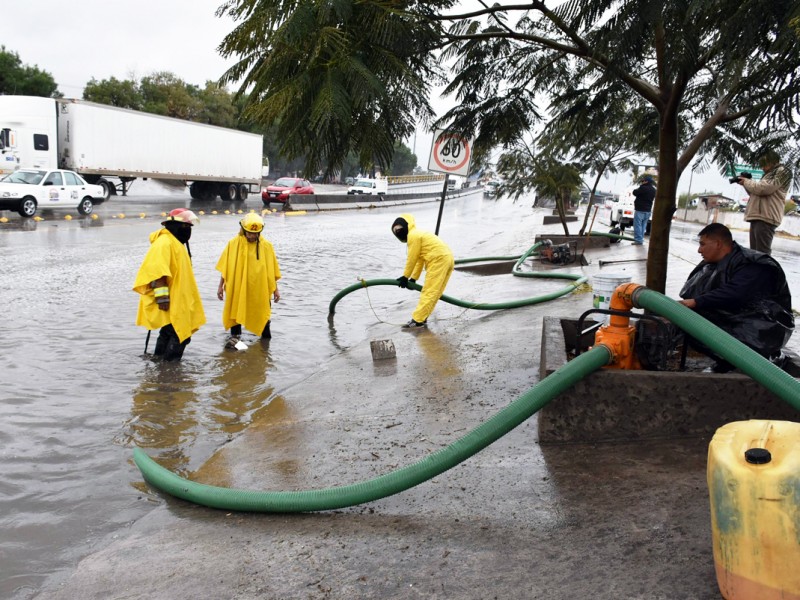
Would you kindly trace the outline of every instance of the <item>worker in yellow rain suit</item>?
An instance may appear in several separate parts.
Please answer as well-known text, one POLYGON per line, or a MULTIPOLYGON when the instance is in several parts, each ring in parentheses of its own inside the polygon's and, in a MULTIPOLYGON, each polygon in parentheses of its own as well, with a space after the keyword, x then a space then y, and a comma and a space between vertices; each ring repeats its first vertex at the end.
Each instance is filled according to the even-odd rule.
POLYGON ((136 324, 146 327, 148 331, 160 328, 154 354, 167 361, 180 360, 192 336, 206 321, 191 263, 191 255, 188 243, 191 236, 193 226, 199 223, 199 219, 191 210, 179 208, 170 212, 166 220, 162 222, 163 228, 149 235, 151 244, 136 277, 133 288, 140 296, 136 324))
POLYGON ((412 314, 412 319, 402 327, 411 328, 427 327, 426 322, 444 291, 454 268, 454 259, 451 249, 434 233, 417 229, 413 215, 403 214, 392 223, 392 232, 397 238, 408 246, 407 260, 403 274, 397 281, 400 287, 407 288, 409 283, 417 281, 424 267, 426 274, 423 288, 416 308, 412 314))
POLYGON ((270 338, 271 301, 269 296, 277 303, 280 299, 277 281, 282 277, 273 245, 261 235, 264 228, 264 222, 261 216, 251 212, 241 220, 239 233, 228 242, 216 266, 221 275, 218 290, 218 298, 225 301, 222 318, 224 328, 230 329, 231 337, 225 345, 229 348, 235 348, 242 334, 242 325, 253 333, 260 334, 262 338, 270 338))

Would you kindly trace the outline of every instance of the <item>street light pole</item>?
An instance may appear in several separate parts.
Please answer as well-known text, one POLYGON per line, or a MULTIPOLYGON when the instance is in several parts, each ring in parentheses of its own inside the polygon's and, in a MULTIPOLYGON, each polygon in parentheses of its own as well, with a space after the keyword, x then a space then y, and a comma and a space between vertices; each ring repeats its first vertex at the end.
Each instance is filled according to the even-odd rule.
POLYGON ((690 176, 690 180, 688 189, 687 194, 687 199, 685 204, 684 219, 684 223, 687 219, 688 209, 689 203, 691 200, 691 191, 693 176, 694 171, 697 166, 697 162, 691 169, 690 176))

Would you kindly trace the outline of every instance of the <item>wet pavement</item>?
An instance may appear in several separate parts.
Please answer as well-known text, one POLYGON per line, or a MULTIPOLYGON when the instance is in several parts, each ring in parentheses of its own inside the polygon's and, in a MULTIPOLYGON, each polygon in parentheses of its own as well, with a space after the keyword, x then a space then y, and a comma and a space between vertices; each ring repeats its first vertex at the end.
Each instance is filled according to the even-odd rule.
MULTIPOLYGON (((415 294, 393 288, 373 288, 344 297, 331 324, 326 319, 330 297, 359 278, 394 277, 402 267, 405 252, 387 232, 396 209, 268 218, 266 228, 281 261, 283 301, 275 309, 272 340, 239 353, 224 352, 212 264, 237 225, 235 215, 207 215, 192 240, 193 260, 209 322, 193 339, 181 365, 162 365, 142 358, 144 332, 132 325, 137 301, 129 286, 158 218, 129 216, 174 206, 174 198, 126 203, 127 217, 119 219, 117 200, 101 207, 101 225, 46 219, 30 231, 0 228, 0 245, 9 259, 2 303, 11 307, 0 366, 7 375, 0 418, 3 459, 0 558, 4 564, 0 596, 51 598, 345 598, 718 598, 711 552, 705 468, 706 439, 627 444, 539 446, 534 418, 462 465, 404 493, 359 507, 305 515, 246 515, 200 508, 150 491, 129 459, 136 444, 164 465, 200 482, 263 490, 312 489, 360 481, 409 464, 445 446, 494 414, 537 381, 543 315, 574 317, 592 305, 588 288, 552 302, 511 311, 477 312, 439 303, 427 331, 409 333, 398 330, 415 305, 415 294), (393 339, 398 359, 373 362, 368 341, 393 339)), ((541 212, 522 204, 476 198, 447 206, 442 233, 458 257, 521 254, 543 230, 541 212)), ((477 301, 502 301, 560 290, 563 283, 457 271, 447 294, 477 301)), ((675 223, 667 293, 673 296, 698 258, 692 237, 700 227, 675 223)), ((590 265, 565 269, 590 274, 600 271, 599 260, 635 260, 647 251, 625 243, 587 253, 590 265)), ((433 229, 437 205, 414 206, 418 224, 433 229)), ((643 261, 610 265, 643 282, 643 261)), ((796 241, 780 240, 780 256, 794 257, 796 241)))

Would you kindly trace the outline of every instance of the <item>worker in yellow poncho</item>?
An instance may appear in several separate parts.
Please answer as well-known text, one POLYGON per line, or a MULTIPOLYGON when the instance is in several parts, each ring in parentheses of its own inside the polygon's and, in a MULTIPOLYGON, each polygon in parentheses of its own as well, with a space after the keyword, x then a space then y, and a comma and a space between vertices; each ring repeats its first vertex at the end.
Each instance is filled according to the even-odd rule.
POLYGON ((261 236, 264 226, 263 218, 255 213, 249 213, 240 222, 240 232, 228 242, 216 266, 221 275, 218 290, 218 298, 225 301, 222 318, 224 328, 230 329, 231 337, 226 343, 226 347, 235 348, 242 333, 242 326, 263 338, 271 338, 270 324, 271 316, 271 299, 278 303, 281 298, 276 282, 282 277, 273 246, 270 242, 261 236))
POLYGON ((206 321, 191 263, 191 255, 188 243, 191 236, 193 226, 199 223, 199 219, 191 210, 179 208, 170 212, 166 220, 162 222, 164 228, 150 234, 151 245, 137 274, 133 289, 141 295, 135 324, 145 326, 149 331, 160 328, 154 354, 167 361, 180 360, 192 336, 206 321))
POLYGON ((408 284, 417 281, 424 267, 426 274, 419 301, 410 321, 402 327, 411 329, 425 327, 428 318, 445 289, 454 268, 454 257, 449 247, 434 233, 417 229, 413 215, 403 214, 392 223, 392 232, 397 238, 408 246, 407 260, 403 274, 397 281, 400 287, 407 288, 408 284))

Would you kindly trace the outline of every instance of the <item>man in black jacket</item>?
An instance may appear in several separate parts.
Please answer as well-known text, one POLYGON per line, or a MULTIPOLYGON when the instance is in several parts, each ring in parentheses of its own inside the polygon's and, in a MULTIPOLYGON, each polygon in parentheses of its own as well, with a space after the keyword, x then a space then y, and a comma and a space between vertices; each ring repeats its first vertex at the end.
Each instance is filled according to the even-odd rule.
POLYGON ((656 194, 656 190, 652 176, 646 174, 642 179, 639 186, 632 192, 635 198, 634 205, 634 245, 642 245, 644 240, 644 236, 651 213, 654 199, 656 194))
MULTIPOLYGON (((778 362, 782 359, 781 350, 793 332, 794 324, 791 305, 791 296, 784 272, 777 261, 768 255, 742 246, 733 241, 730 230, 722 224, 712 223, 699 232, 699 252, 704 259, 690 274, 680 293, 682 304, 690 308, 766 358, 778 362)), ((717 360, 715 372, 727 372, 733 367, 698 345, 694 345, 717 360)))

